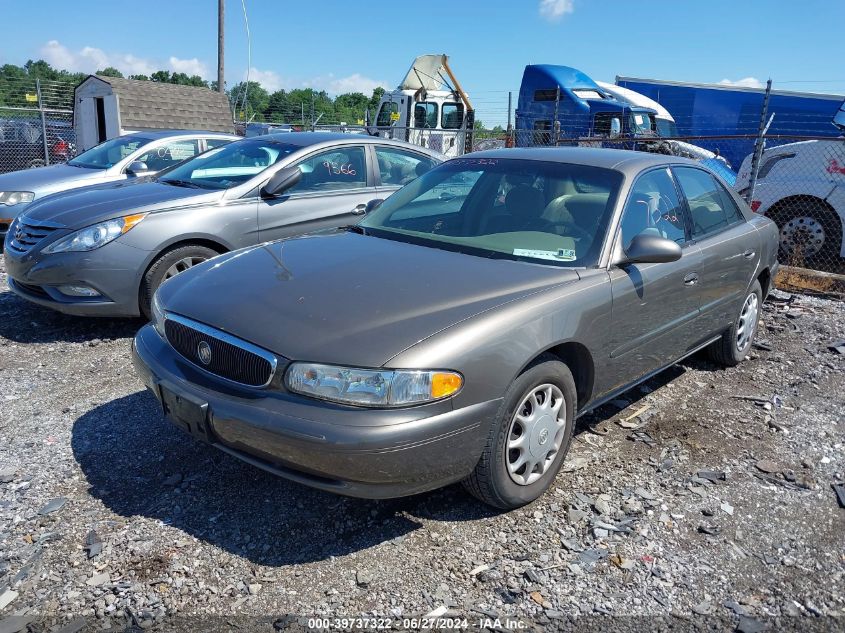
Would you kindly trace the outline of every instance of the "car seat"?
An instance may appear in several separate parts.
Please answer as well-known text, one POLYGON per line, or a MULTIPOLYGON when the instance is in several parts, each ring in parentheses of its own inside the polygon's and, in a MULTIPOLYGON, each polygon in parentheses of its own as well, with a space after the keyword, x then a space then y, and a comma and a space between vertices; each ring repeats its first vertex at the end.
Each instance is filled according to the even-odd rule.
POLYGON ((509 191, 505 198, 505 214, 495 215, 488 218, 483 231, 486 234, 522 231, 528 231, 553 232, 554 228, 552 223, 541 217, 546 207, 543 195, 538 189, 527 185, 518 185, 509 191))

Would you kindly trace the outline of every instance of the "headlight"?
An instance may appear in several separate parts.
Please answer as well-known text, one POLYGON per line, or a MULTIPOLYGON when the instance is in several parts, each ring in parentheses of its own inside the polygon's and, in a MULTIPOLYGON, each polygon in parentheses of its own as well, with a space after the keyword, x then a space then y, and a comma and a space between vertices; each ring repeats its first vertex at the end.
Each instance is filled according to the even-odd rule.
POLYGON ((347 404, 375 407, 391 407, 416 404, 437 400, 453 395, 459 391, 463 382, 461 375, 453 371, 425 370, 373 370, 309 363, 296 362, 291 365, 286 374, 286 384, 291 391, 325 400, 347 404))
POLYGON ((34 192, 18 191, 0 191, 0 204, 12 206, 22 203, 27 203, 32 202, 34 198, 34 192))
POLYGON ((151 303, 151 315, 152 319, 151 321, 154 328, 162 338, 166 338, 164 323, 165 319, 165 314, 163 309, 161 306, 159 299, 158 290, 153 295, 151 303))
POLYGON ((44 249, 43 253, 76 252, 85 252, 97 249, 112 241, 132 228, 144 218, 147 214, 134 214, 99 223, 77 231, 49 245, 44 249))

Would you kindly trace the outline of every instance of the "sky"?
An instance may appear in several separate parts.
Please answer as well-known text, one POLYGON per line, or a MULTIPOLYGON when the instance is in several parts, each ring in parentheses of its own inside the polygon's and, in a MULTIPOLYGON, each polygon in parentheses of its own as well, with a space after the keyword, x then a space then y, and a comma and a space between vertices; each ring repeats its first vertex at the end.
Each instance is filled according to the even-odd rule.
MULTIPOLYGON (((260 0, 226 0, 226 82, 230 86, 249 75, 270 90, 311 87, 337 94, 356 90, 370 94, 375 86, 395 87, 418 54, 448 53, 455 74, 477 107, 477 119, 494 124, 507 119, 507 91, 517 92, 525 64, 546 63, 574 66, 598 80, 613 81, 616 75, 708 83, 737 82, 743 85, 762 85, 768 77, 778 89, 845 94, 845 71, 838 51, 845 11, 843 0, 643 0, 430 0, 410 2, 380 2, 260 0), (251 38, 251 58, 248 51, 243 5, 247 13, 251 38)), ((32 1, 0 0, 0 23, 18 26, 4 29, 0 43, 0 65, 42 58, 58 68, 88 72, 111 65, 128 74, 147 74, 161 68, 216 79, 217 31, 217 0, 145 0, 138 2, 103 0, 37 0, 37 12, 32 1)))

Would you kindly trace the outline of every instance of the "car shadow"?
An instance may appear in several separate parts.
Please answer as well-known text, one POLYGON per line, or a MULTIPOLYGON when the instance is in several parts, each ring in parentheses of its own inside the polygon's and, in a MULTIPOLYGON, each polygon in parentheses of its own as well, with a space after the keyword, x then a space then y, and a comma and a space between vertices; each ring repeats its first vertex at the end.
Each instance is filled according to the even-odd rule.
POLYGON ((72 450, 90 486, 89 493, 117 514, 125 517, 142 516, 156 519, 257 564, 272 566, 311 562, 358 551, 402 537, 420 528, 423 520, 446 521, 477 520, 497 514, 455 486, 407 498, 377 501, 347 498, 305 487, 257 469, 191 438, 162 417, 157 400, 147 391, 140 391, 96 407, 76 420, 72 430, 72 450))
POLYGON ((146 321, 139 318, 113 318, 81 317, 66 315, 29 302, 8 291, 0 292, 0 337, 18 343, 84 342, 96 339, 115 339, 133 336, 146 321))

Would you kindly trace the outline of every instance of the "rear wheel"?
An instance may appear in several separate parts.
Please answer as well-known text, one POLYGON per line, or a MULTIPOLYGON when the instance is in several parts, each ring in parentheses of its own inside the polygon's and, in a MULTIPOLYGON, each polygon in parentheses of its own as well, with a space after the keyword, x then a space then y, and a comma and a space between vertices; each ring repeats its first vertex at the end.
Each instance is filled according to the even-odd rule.
POLYGON ((163 282, 194 266, 218 255, 217 251, 204 246, 190 244, 183 246, 177 247, 160 255, 147 270, 141 288, 139 299, 139 306, 142 313, 148 320, 151 316, 150 309, 153 294, 163 282))
POLYGON ((712 344, 708 349, 711 358, 716 362, 725 366, 735 366, 744 360, 750 350, 757 330, 763 298, 760 284, 756 279, 747 292, 735 321, 729 330, 725 332, 720 340, 712 344))
POLYGON ((568 367, 552 356, 544 356, 519 376, 507 390, 497 417, 493 424, 483 453, 474 471, 463 483, 468 491, 483 502, 500 509, 512 509, 529 503, 541 496, 552 483, 560 468, 571 442, 576 406, 576 392, 573 377, 568 367))
POLYGON ((778 225, 780 242, 779 247, 779 258, 782 263, 800 266, 807 262, 812 262, 815 266, 832 265, 839 260, 842 243, 842 223, 835 211, 819 200, 810 198, 808 199, 792 199, 780 202, 769 214, 778 225))

